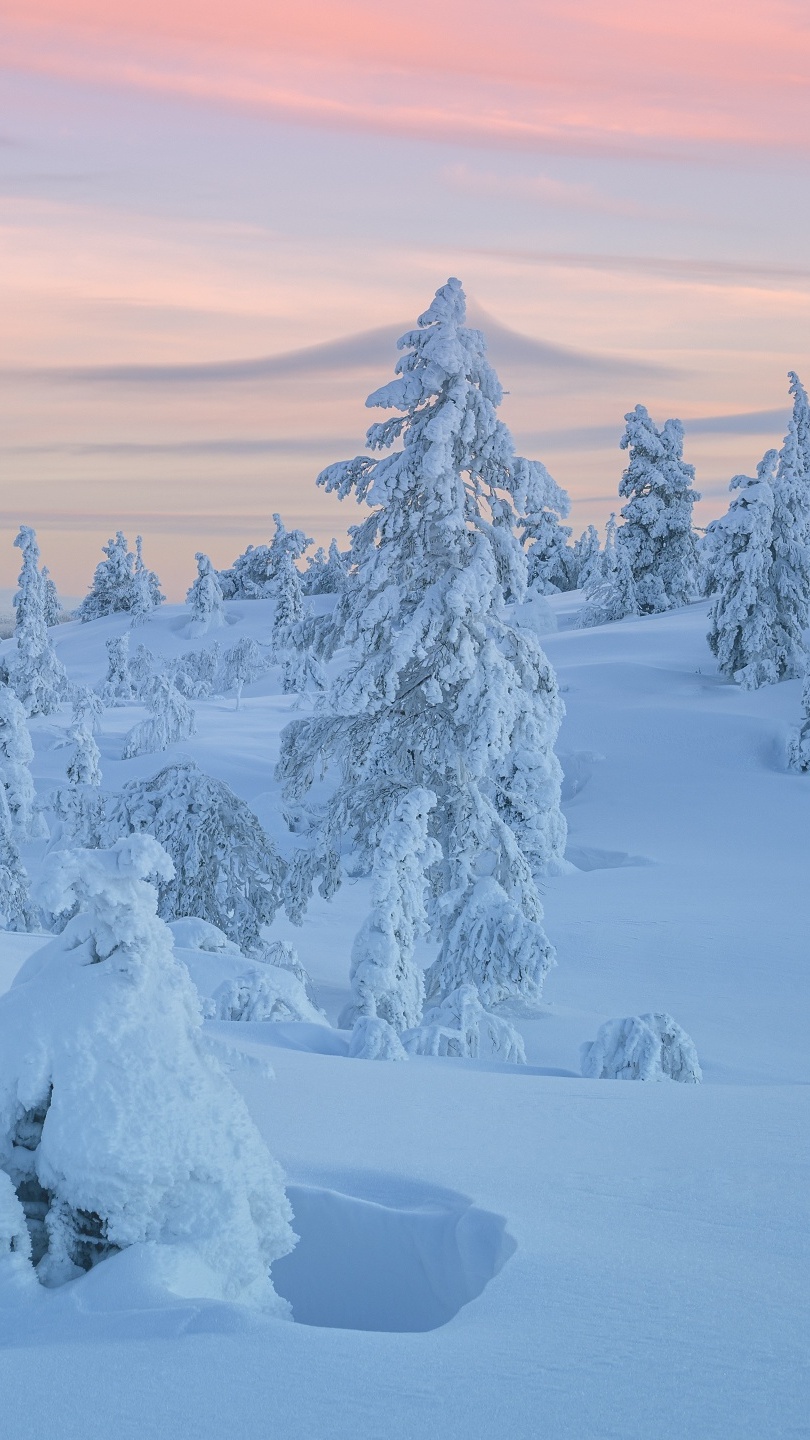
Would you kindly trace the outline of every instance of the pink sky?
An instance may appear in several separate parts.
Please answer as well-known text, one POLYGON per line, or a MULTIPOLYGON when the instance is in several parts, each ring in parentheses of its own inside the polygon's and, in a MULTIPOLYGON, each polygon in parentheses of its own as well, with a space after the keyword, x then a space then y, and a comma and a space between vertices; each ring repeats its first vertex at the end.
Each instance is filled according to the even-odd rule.
POLYGON ((395 354, 376 341, 325 351, 304 349, 411 323, 441 281, 457 272, 477 307, 505 329, 492 349, 510 394, 504 410, 522 448, 543 458, 574 499, 574 524, 605 520, 622 466, 616 443, 624 410, 641 399, 656 413, 702 422, 687 436, 707 514, 719 512, 727 479, 780 437, 788 367, 810 372, 808 228, 810 9, 803 3, 628 4, 467 1, 274 5, 259 1, 0 0, 0 293, 5 410, 0 438, 0 588, 14 583, 13 530, 22 519, 36 524, 50 567, 71 594, 84 589, 103 539, 121 523, 142 530, 173 595, 191 579, 194 549, 205 544, 220 564, 267 531, 272 509, 306 523, 320 541, 357 518, 313 490, 317 469, 363 441, 365 393, 388 374, 395 354), (291 364, 248 379, 228 363, 290 353, 291 364), (224 367, 216 381, 183 368, 201 362, 224 367))

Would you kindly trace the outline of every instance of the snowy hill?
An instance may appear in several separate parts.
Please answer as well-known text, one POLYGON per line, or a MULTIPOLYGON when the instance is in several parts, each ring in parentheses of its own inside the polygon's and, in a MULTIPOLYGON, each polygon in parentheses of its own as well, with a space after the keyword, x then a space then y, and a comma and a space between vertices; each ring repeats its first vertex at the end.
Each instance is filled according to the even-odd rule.
MULTIPOLYGON (((126 1250, 24 1312, 0 1307, 0 1392, 10 1440, 49 1433, 86 1440, 184 1435, 216 1440, 224 1435, 404 1439, 434 1431, 449 1440, 521 1437, 778 1437, 802 1433, 808 1401, 802 1332, 806 1288, 799 1258, 807 1233, 808 1027, 806 961, 810 892, 806 877, 810 779, 785 771, 785 740, 800 711, 798 680, 747 693, 719 678, 706 643, 707 605, 582 631, 572 627, 578 594, 522 607, 521 624, 539 625, 567 707, 558 749, 564 767, 569 870, 545 881, 546 928, 559 953, 538 1017, 514 1019, 526 1043, 528 1066, 417 1057, 402 1065, 348 1060, 348 1034, 320 1024, 207 1021, 211 1042, 234 1051, 232 1076, 287 1176, 300 1246, 272 1271, 299 1324, 261 1318, 199 1294, 193 1274, 158 1277, 126 1250), (581 1079, 579 1051, 606 1019, 669 1011, 696 1041, 703 1085, 630 1085, 581 1079)), ((167 754, 120 760, 124 734, 146 713, 135 705, 106 711, 99 739, 104 788, 117 789, 182 752, 246 800, 284 854, 292 843, 273 773, 280 733, 296 705, 274 670, 245 689, 237 712, 233 696, 195 702, 198 733, 167 754)), ((347 1000, 350 942, 367 908, 368 880, 351 879, 330 903, 316 898, 300 930, 277 917, 272 936, 293 941, 331 1023, 347 1000)), ((54 631, 54 647, 72 679, 95 685, 106 672, 105 640, 128 629, 124 616, 54 631)), ((31 722, 38 794, 64 781, 65 751, 52 748, 69 721, 65 712, 31 722)), ((187 610, 165 605, 136 634, 159 657, 189 650, 187 610)), ((272 601, 226 602, 227 644, 244 635, 267 640, 272 601)), ((44 938, 0 935, 0 987, 44 938)), ((206 995, 231 962, 181 951, 206 995)), ((41 864, 45 841, 24 850, 31 872, 41 864)))

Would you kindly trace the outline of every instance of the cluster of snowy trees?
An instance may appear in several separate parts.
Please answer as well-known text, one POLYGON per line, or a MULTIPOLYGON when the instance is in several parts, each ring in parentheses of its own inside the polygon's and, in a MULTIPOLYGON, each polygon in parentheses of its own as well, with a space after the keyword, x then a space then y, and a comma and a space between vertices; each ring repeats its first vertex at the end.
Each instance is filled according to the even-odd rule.
POLYGON ((124 534, 120 530, 102 548, 106 558, 97 565, 90 589, 76 611, 76 617, 85 622, 118 612, 128 612, 134 624, 142 622, 164 601, 157 575, 145 565, 142 555, 142 536, 137 536, 135 553, 130 552, 124 534))

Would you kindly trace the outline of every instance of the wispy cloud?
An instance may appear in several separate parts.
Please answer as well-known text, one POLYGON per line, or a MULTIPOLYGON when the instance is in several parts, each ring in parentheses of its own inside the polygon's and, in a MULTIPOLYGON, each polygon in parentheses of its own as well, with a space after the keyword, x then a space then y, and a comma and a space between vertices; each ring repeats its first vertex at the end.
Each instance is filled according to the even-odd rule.
MULTIPOLYGON (((687 446, 690 436, 768 436, 775 438, 786 433, 790 411, 786 408, 781 408, 683 419, 687 446)), ((532 432, 521 432, 522 445, 540 451, 546 449, 552 452, 601 450, 618 445, 624 430, 623 424, 549 429, 532 432)))
POLYGON ((648 275, 691 284, 762 289, 810 288, 810 267, 728 260, 699 257, 659 256, 646 254, 621 254, 494 247, 476 247, 467 253, 533 267, 554 268, 648 275))

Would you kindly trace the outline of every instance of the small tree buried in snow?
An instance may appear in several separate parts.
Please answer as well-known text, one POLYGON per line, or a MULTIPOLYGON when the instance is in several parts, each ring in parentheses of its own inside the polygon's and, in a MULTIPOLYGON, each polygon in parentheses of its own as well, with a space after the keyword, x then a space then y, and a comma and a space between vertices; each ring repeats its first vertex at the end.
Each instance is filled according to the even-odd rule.
POLYGON ((0 784, 0 930, 28 932, 36 928, 36 914, 31 902, 28 876, 22 864, 14 836, 11 816, 4 786, 0 784))
POLYGON ((605 1022, 600 1028, 595 1041, 582 1046, 582 1074, 587 1078, 698 1083, 703 1079, 694 1043, 669 1014, 648 1014, 605 1022))
POLYGON ((426 1010, 420 1026, 404 1034, 402 1038, 405 1049, 411 1054, 442 1056, 453 1058, 487 1058, 518 1064, 526 1064, 525 1050, 522 1038, 512 1024, 503 1017, 487 1012, 474 985, 462 985, 445 997, 439 1005, 426 1010))
POLYGON ((576 588, 585 588, 598 566, 601 553, 599 537, 596 527, 590 523, 574 544, 572 558, 576 588))
POLYGON ((174 869, 170 879, 158 878, 159 914, 166 920, 197 916, 219 929, 244 952, 261 951, 261 929, 271 923, 282 901, 285 865, 254 813, 225 783, 203 773, 190 759, 169 764, 150 779, 133 781, 118 795, 99 797, 94 807, 71 806, 63 790, 55 798, 55 809, 78 844, 103 847, 128 834, 145 832, 159 841, 171 857, 174 869))
POLYGON ((132 627, 146 622, 153 611, 163 602, 164 598, 161 593, 157 576, 145 566, 142 554, 142 536, 138 535, 136 539, 136 552, 129 609, 132 627))
POLYGON ((46 599, 42 577, 38 569, 39 552, 35 532, 29 526, 22 526, 13 544, 23 552, 23 563, 19 579, 19 589, 15 601, 18 616, 15 631, 15 646, 7 660, 8 681, 29 716, 52 714, 61 701, 67 688, 67 675, 55 653, 46 625, 46 599))
POLYGON ((225 620, 222 590, 218 575, 209 557, 200 551, 195 556, 198 568, 198 574, 186 597, 192 612, 187 632, 190 636, 197 637, 225 626, 225 620))
POLYGON ((360 1016, 380 1017, 399 1032, 419 1024, 424 1002, 424 977, 414 958, 416 940, 428 930, 425 905, 426 873, 442 857, 437 842, 428 836, 428 818, 437 801, 433 793, 417 789, 404 795, 397 803, 393 816, 380 837, 371 877, 371 911, 354 940, 350 973, 352 1000, 341 1013, 339 1026, 350 1029, 360 1016))
POLYGON ((408 1055, 396 1030, 384 1019, 370 1015, 360 1015, 353 1025, 348 1052, 349 1058, 372 1060, 398 1061, 408 1060, 408 1055))
POLYGON ((271 964, 252 967, 243 974, 222 984, 213 996, 215 1018, 228 1021, 291 1022, 303 1022, 323 1025, 328 1023, 323 1013, 311 1002, 301 981, 289 969, 271 964))
POLYGON ((26 721, 25 710, 10 686, 0 682, 0 786, 4 789, 10 815, 13 837, 20 842, 43 838, 48 832, 43 816, 37 811, 34 785, 30 768, 34 753, 26 721))
POLYGON ((129 665, 129 633, 125 632, 121 635, 109 638, 105 643, 107 655, 107 673, 99 691, 104 706, 130 705, 137 699, 138 691, 129 665))
POLYGON ((711 628, 707 638, 721 673, 734 680, 745 689, 754 689, 778 679, 775 658, 775 604, 771 581, 771 554, 774 501, 772 479, 777 459, 776 450, 769 450, 759 464, 756 479, 742 475, 735 476, 730 485, 736 493, 727 513, 708 527, 713 543, 713 568, 715 591, 710 613, 711 628))
POLYGON ((170 744, 192 737, 196 730, 196 719, 194 709, 175 687, 170 675, 163 673, 158 675, 144 687, 144 700, 151 713, 150 718, 135 725, 126 736, 122 758, 127 759, 150 753, 158 753, 167 749, 170 744))
POLYGON ((585 602, 577 617, 577 628, 590 628, 640 614, 629 560, 626 554, 617 546, 615 514, 611 514, 608 521, 604 551, 594 561, 585 584, 585 602))
POLYGON ((267 1152, 243 1102, 202 1040, 199 1007, 187 970, 174 958, 171 932, 156 916, 157 895, 147 876, 171 877, 171 861, 149 836, 132 836, 108 850, 58 853, 44 884, 44 901, 53 912, 79 910, 60 937, 36 955, 0 1003, 0 1165, 13 1182, 18 1210, 27 1223, 38 1278, 48 1286, 60 1285, 131 1245, 180 1247, 197 1255, 224 1298, 286 1314, 288 1306, 274 1294, 269 1265, 292 1248, 291 1216, 280 1171, 267 1152))
POLYGON ((428 867, 436 938, 458 931, 468 907, 476 909, 479 874, 491 874, 492 895, 515 922, 498 928, 496 947, 469 955, 465 978, 496 987, 534 1002, 554 954, 542 930, 540 900, 529 865, 511 864, 519 846, 498 804, 509 810, 512 778, 519 775, 522 806, 533 796, 532 841, 551 866, 561 858, 566 831, 559 807, 561 773, 553 748, 562 713, 555 678, 534 635, 513 630, 504 620, 503 594, 525 594, 525 558, 505 517, 537 512, 545 500, 543 468, 516 456, 509 432, 496 415, 502 389, 486 360, 484 336, 465 327, 465 299, 458 280, 442 286, 416 330, 402 337, 396 379, 369 397, 368 404, 403 413, 368 430, 369 448, 385 451, 402 436, 403 448, 380 459, 366 456, 328 468, 319 479, 327 489, 377 507, 353 538, 354 574, 338 606, 335 632, 347 647, 348 661, 315 718, 292 722, 283 733, 279 773, 290 799, 302 798, 323 763, 336 762, 342 776, 313 847, 306 882, 340 883, 334 859, 340 837, 347 833, 368 865, 399 800, 415 790, 431 790, 438 800, 429 827, 443 858, 428 867))
POLYGON ((245 684, 251 683, 265 673, 269 667, 270 661, 267 651, 263 650, 253 638, 244 636, 224 652, 218 683, 223 693, 234 692, 236 697, 236 710, 240 708, 242 691, 245 684))
POLYGON ((800 724, 789 738, 787 750, 787 760, 789 768, 800 773, 810 771, 810 673, 803 683, 801 701, 802 715, 800 724))
POLYGON ((682 460, 683 428, 679 420, 668 420, 659 432, 644 406, 639 405, 625 416, 627 428, 620 444, 629 451, 629 462, 619 486, 619 494, 629 499, 621 511, 624 522, 617 540, 618 550, 628 561, 641 614, 655 613, 686 604, 694 597, 696 560, 691 510, 699 495, 691 488, 695 469, 682 460))

